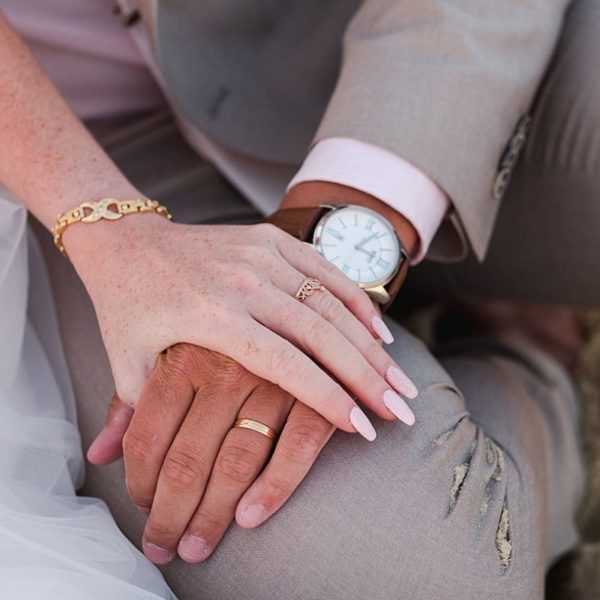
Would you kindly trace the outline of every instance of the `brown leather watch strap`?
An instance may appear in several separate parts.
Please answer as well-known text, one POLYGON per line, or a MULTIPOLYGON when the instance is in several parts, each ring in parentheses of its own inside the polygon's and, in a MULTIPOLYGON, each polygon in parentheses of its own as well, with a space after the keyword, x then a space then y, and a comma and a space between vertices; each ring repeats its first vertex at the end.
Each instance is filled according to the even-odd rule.
POLYGON ((319 220, 324 213, 331 209, 323 206, 318 206, 314 207, 287 208, 278 210, 267 219, 268 222, 276 226, 302 241, 307 241, 311 238, 315 228, 319 220))
POLYGON ((410 262, 410 258, 407 252, 405 250, 402 254, 403 259, 397 272, 393 278, 386 287, 386 290, 390 297, 390 301, 385 304, 380 305, 381 310, 385 311, 392 305, 394 300, 398 294, 406 278, 410 262))

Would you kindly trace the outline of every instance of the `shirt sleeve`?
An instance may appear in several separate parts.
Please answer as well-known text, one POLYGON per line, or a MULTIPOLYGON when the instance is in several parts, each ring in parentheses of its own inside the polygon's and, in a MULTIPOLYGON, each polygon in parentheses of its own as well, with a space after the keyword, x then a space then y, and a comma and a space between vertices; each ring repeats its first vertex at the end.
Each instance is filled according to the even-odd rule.
POLYGON ((288 190, 299 183, 311 181, 325 181, 349 186, 369 194, 386 203, 405 217, 413 225, 420 239, 418 252, 412 261, 414 265, 424 258, 435 235, 450 205, 450 201, 446 194, 430 179, 416 167, 393 153, 375 145, 354 139, 341 137, 323 139, 313 147, 300 169, 288 185, 288 190))

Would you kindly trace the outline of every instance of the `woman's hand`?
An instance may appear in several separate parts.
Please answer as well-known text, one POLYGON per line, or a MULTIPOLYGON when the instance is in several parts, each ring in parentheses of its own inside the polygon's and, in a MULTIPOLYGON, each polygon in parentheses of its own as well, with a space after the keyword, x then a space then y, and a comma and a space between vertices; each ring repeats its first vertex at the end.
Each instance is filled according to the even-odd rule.
MULTIPOLYGON (((186 341, 221 352, 245 366, 248 370, 277 384, 346 431, 360 431, 369 438, 375 435, 351 393, 384 418, 392 418, 392 411, 411 422, 413 417, 386 382, 409 395, 415 390, 375 341, 372 334, 388 335, 365 294, 307 246, 270 226, 237 227, 173 225, 157 215, 130 215, 118 221, 71 225, 64 233, 63 242, 94 303, 119 394, 130 406, 135 404, 160 352, 174 344, 186 341), (316 293, 302 305, 292 297, 305 277, 318 277, 329 291, 316 293)), ((140 197, 140 192, 127 180, 68 107, 19 38, 0 15, 0 129, 4 139, 0 147, 0 180, 50 230, 58 215, 84 200, 112 197, 123 199, 140 197)))
POLYGON ((242 226, 175 225, 156 215, 134 215, 115 222, 72 226, 65 232, 64 243, 93 300, 120 397, 134 407, 161 351, 183 341, 225 354, 257 376, 276 384, 326 418, 332 424, 348 432, 358 431, 368 439, 374 439, 375 432, 364 413, 358 408, 353 395, 384 419, 399 418, 411 425, 414 420, 412 412, 392 387, 409 397, 416 395, 416 389, 373 336, 382 323, 368 296, 310 247, 270 225, 242 226), (317 277, 328 291, 316 292, 302 303, 293 297, 306 277, 317 277))
POLYGON ((186 562, 200 562, 211 554, 235 517, 239 525, 249 528, 257 526, 274 514, 286 501, 303 479, 335 429, 329 422, 302 403, 296 402, 283 390, 253 375, 230 359, 211 351, 181 343, 163 353, 144 390, 135 412, 115 396, 112 401, 105 428, 88 451, 88 457, 94 464, 106 464, 118 458, 124 449, 127 487, 133 502, 149 515, 143 537, 144 552, 154 562, 161 564, 168 562, 178 553, 186 562), (280 434, 273 451, 274 442, 262 434, 247 429, 231 428, 236 418, 248 418, 267 425, 280 434))

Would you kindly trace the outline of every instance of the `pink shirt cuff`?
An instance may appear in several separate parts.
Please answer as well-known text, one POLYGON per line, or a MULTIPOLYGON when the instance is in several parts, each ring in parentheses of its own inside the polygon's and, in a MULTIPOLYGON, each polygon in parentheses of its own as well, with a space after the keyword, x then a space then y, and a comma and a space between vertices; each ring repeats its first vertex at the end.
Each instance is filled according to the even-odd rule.
POLYGON ((419 235, 420 240, 419 249, 412 261, 414 265, 424 258, 435 235, 450 205, 448 197, 437 185, 416 167, 389 151, 372 144, 349 138, 328 138, 318 142, 309 153, 302 166, 288 186, 288 190, 299 183, 310 181, 326 181, 349 186, 369 194, 386 203, 409 220, 419 235))

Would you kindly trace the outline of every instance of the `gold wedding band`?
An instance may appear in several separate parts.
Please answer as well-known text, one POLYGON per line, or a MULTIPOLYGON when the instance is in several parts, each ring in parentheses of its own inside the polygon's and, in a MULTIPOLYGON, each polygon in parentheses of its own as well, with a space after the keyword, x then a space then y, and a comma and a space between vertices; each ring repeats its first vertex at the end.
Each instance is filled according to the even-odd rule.
POLYGON ((294 297, 302 302, 316 291, 325 291, 325 288, 318 279, 314 278, 306 278, 299 287, 294 297))
POLYGON ((277 441, 278 435, 276 431, 270 427, 264 424, 254 420, 243 418, 239 418, 234 423, 233 428, 243 428, 252 430, 261 434, 267 437, 273 441, 277 441))

